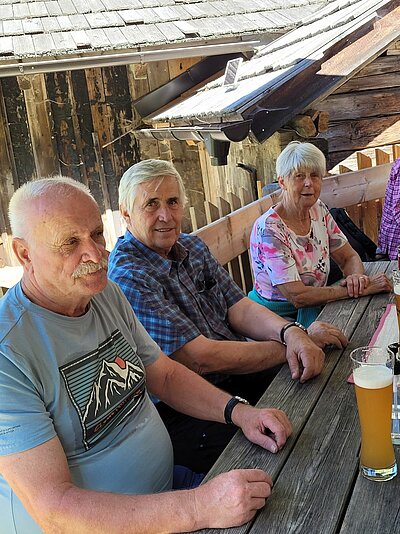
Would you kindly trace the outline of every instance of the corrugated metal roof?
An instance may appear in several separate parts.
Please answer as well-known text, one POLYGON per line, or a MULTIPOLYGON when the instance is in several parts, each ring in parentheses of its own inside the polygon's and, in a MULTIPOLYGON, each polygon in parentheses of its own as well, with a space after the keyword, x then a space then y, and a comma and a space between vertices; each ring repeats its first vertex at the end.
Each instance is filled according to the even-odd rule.
POLYGON ((237 84, 233 86, 223 86, 223 77, 208 84, 191 97, 152 118, 154 122, 168 121, 177 124, 194 124, 241 120, 243 112, 262 96, 275 90, 317 59, 321 58, 327 49, 376 17, 376 10, 391 3, 387 0, 334 0, 305 20, 303 25, 258 50, 254 57, 241 65, 237 84))
POLYGON ((329 0, 254 0, 250 2, 243 0, 72 0, 23 1, 0 0, 0 63, 72 55, 81 56, 120 49, 124 51, 173 45, 202 44, 206 40, 230 39, 268 32, 283 33, 294 27, 307 16, 327 4, 329 0))

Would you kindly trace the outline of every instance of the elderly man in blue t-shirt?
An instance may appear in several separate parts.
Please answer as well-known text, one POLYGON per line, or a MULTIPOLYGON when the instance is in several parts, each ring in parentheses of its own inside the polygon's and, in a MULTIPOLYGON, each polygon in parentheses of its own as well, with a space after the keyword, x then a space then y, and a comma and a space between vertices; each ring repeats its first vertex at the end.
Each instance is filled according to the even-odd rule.
MULTIPOLYGON (((247 398, 252 402, 257 401, 270 379, 268 371, 287 361, 293 378, 303 382, 320 373, 323 366, 324 354, 321 348, 327 344, 344 345, 346 340, 341 332, 331 325, 318 322, 311 325, 308 334, 299 323, 291 323, 247 298, 212 255, 204 243, 196 236, 181 234, 181 225, 185 200, 184 186, 180 175, 171 163, 161 160, 143 160, 126 171, 120 182, 119 199, 121 213, 127 224, 127 232, 118 241, 109 258, 109 277, 120 286, 146 330, 168 356, 203 375, 223 389, 247 398)), ((178 413, 162 403, 156 405, 172 437, 175 456, 179 462, 196 470, 206 471, 233 435, 234 429, 222 425, 205 423, 178 413)))

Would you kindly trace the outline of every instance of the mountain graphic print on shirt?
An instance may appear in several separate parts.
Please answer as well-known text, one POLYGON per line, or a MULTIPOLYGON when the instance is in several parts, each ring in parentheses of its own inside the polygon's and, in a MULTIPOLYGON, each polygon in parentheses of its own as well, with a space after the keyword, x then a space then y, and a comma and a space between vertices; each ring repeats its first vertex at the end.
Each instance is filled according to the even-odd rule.
POLYGON ((137 354, 118 329, 117 330, 94 351, 60 368, 60 372, 64 380, 68 394, 77 412, 82 426, 84 447, 88 450, 106 434, 112 430, 131 413, 142 402, 145 392, 145 373, 143 365, 137 354))

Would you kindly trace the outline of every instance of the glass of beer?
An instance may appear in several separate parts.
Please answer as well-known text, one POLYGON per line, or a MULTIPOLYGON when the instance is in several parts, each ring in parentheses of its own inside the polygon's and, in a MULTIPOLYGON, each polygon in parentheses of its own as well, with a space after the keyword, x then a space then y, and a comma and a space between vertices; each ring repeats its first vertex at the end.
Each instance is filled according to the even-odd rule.
POLYGON ((352 351, 350 355, 353 367, 353 373, 361 432, 361 442, 360 469, 363 476, 371 480, 380 481, 391 480, 397 473, 397 468, 391 436, 392 414, 392 387, 393 379, 391 358, 382 347, 361 347, 352 351))

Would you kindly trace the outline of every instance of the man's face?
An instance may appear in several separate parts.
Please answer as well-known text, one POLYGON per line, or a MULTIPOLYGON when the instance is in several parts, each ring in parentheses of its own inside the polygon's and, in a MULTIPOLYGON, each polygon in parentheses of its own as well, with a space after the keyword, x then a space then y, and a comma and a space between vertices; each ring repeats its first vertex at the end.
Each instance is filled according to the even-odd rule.
POLYGON ((68 198, 52 199, 44 198, 34 201, 29 208, 29 219, 33 226, 28 246, 29 260, 24 267, 25 285, 38 303, 49 309, 58 309, 63 307, 67 310, 86 306, 92 296, 102 291, 107 283, 107 254, 103 232, 103 225, 97 205, 93 200, 82 192, 78 191, 68 198))
POLYGON ((133 209, 131 214, 124 213, 125 220, 127 221, 128 228, 136 238, 148 247, 162 256, 167 257, 172 247, 178 239, 181 231, 181 223, 183 215, 183 203, 180 197, 179 187, 175 177, 168 176, 141 184, 138 187, 133 209))

